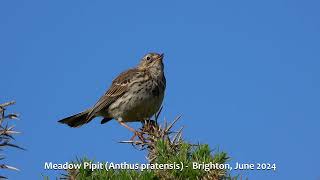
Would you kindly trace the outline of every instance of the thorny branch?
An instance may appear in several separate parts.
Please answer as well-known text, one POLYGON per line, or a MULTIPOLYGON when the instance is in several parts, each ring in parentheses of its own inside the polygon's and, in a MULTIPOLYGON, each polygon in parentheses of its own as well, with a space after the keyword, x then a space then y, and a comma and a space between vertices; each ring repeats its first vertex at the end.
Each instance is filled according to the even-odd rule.
MULTIPOLYGON (((4 124, 4 121, 9 120, 19 119, 18 118, 19 114, 13 113, 6 114, 6 108, 16 103, 14 102, 16 101, 10 101, 12 102, 8 102, 1 104, 0 105, 0 151, 3 151, 3 149, 8 147, 12 147, 24 150, 25 149, 17 145, 11 143, 12 139, 13 141, 14 139, 13 135, 16 134, 21 133, 19 132, 14 130, 14 126, 9 126, 8 123, 4 124)), ((7 169, 19 171, 20 170, 14 167, 1 163, 0 164, 0 169, 7 169)), ((2 154, 0 154, 0 160, 6 159, 4 158, 6 157, 2 154)), ((0 175, 0 178, 7 178, 5 177, 0 175)))
POLYGON ((182 133, 183 127, 181 127, 178 131, 174 132, 172 128, 176 122, 180 119, 181 116, 178 116, 174 121, 169 124, 168 124, 166 120, 165 121, 162 125, 159 125, 158 120, 158 118, 163 108, 159 108, 161 109, 156 113, 154 117, 156 119, 152 120, 152 119, 148 120, 143 123, 143 127, 139 129, 139 130, 142 135, 144 139, 143 142, 140 138, 139 140, 121 141, 120 143, 127 143, 132 144, 135 148, 139 150, 143 150, 148 149, 148 153, 149 153, 147 158, 151 163, 156 158, 156 154, 155 149, 156 151, 156 145, 159 140, 162 140, 167 142, 169 146, 175 149, 174 147, 179 147, 179 146, 182 142, 182 133))

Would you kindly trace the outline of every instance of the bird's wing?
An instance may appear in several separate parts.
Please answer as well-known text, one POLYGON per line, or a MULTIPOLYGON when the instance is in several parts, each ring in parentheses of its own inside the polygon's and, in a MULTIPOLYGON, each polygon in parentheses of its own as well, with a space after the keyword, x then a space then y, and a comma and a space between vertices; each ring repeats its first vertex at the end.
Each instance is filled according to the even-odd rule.
POLYGON ((138 70, 136 69, 130 69, 122 73, 115 79, 113 81, 111 86, 108 90, 99 100, 93 107, 91 111, 88 115, 88 119, 94 118, 96 114, 102 110, 107 108, 114 102, 118 99, 128 90, 128 86, 132 79, 138 72, 138 70))

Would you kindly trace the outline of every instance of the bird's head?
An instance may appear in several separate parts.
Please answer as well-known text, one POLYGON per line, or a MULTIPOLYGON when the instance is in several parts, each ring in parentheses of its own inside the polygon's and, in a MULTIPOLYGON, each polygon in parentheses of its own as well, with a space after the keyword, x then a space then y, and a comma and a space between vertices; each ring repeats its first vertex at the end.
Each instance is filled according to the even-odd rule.
POLYGON ((139 69, 144 70, 146 69, 152 71, 158 71, 163 72, 164 66, 163 62, 164 54, 152 53, 148 53, 142 58, 139 65, 138 66, 139 69))

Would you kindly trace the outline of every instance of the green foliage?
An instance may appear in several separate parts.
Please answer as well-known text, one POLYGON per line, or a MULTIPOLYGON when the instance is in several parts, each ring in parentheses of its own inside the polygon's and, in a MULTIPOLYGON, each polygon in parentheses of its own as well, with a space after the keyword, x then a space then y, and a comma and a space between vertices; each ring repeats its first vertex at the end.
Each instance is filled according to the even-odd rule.
MULTIPOLYGON (((68 179, 95 180, 110 179, 122 179, 126 180, 139 179, 145 180, 154 179, 212 179, 227 179, 227 174, 226 170, 216 169, 211 169, 210 171, 206 171, 202 169, 193 169, 192 163, 196 162, 201 163, 218 163, 223 164, 227 162, 228 158, 227 154, 223 152, 217 152, 213 155, 208 145, 191 145, 187 143, 181 143, 178 147, 172 148, 167 141, 160 140, 156 144, 156 156, 157 158, 153 160, 152 164, 179 164, 183 163, 184 168, 181 172, 180 169, 166 169, 162 170, 158 169, 140 171, 142 170, 109 170, 101 169, 92 171, 91 169, 84 169, 82 165, 81 168, 77 170, 69 170, 65 178, 68 179)), ((73 163, 93 162, 87 159, 84 159, 73 163)))
POLYGON ((120 179, 127 180, 138 179, 147 180, 152 179, 156 179, 155 174, 151 171, 142 171, 142 172, 131 170, 108 170, 110 171, 102 170, 97 170, 93 171, 86 169, 80 169, 80 170, 77 176, 76 175, 76 179, 87 180, 96 180, 115 179, 120 179))
POLYGON ((191 145, 184 142, 180 144, 178 148, 172 148, 167 141, 159 141, 156 146, 158 151, 157 157, 154 162, 155 163, 164 164, 169 163, 173 164, 174 163, 183 163, 184 168, 181 172, 180 169, 166 170, 159 170, 156 172, 159 177, 167 179, 193 179, 202 178, 210 174, 214 174, 217 179, 225 177, 226 173, 225 169, 213 169, 209 171, 202 169, 193 168, 193 163, 216 163, 223 164, 227 162, 228 158, 226 153, 222 152, 217 152, 212 156, 211 151, 207 144, 191 145))

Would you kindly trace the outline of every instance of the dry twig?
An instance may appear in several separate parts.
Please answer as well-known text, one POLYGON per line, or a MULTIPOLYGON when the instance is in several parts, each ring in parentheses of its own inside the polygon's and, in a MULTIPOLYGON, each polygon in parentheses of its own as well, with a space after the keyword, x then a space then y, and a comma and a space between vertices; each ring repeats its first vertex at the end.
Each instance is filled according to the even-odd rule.
MULTIPOLYGON (((6 103, 0 104, 0 150, 1 152, 4 148, 11 147, 12 147, 24 150, 25 149, 15 144, 12 144, 11 141, 15 139, 14 138, 13 135, 16 134, 21 133, 14 130, 14 126, 9 126, 7 122, 4 126, 4 122, 5 120, 18 119, 19 114, 13 113, 6 114, 6 108, 16 103, 14 102, 16 101, 12 101, 6 103)), ((0 169, 7 169, 19 171, 19 169, 12 166, 11 166, 1 163, 0 165, 0 169)), ((0 156, 0 160, 1 160, 5 159, 4 155, 1 154, 0 156)), ((5 178, 7 177, 0 176, 0 178, 5 178)))

